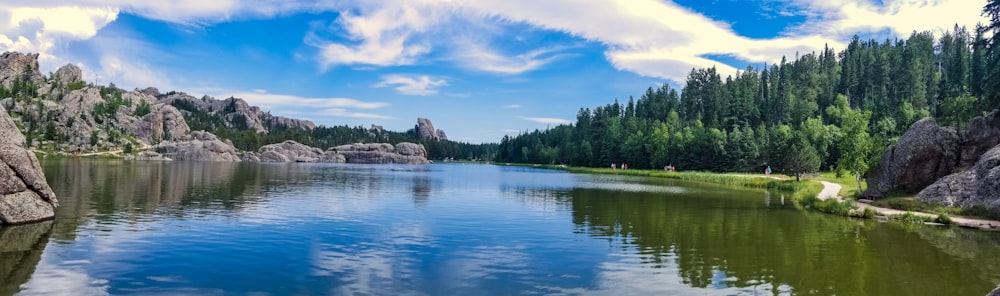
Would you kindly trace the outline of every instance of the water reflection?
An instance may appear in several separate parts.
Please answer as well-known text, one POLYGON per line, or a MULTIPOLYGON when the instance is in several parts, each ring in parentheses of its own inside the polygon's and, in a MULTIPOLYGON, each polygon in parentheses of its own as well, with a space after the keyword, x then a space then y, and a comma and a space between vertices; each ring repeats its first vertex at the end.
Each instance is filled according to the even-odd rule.
POLYGON ((33 224, 13 226, 0 226, 0 295, 11 295, 18 291, 18 287, 26 282, 30 278, 41 258, 45 246, 48 242, 53 224, 52 220, 33 224))
MULTIPOLYGON (((677 274, 686 286, 711 289, 724 294, 739 293, 849 295, 911 295, 924 294, 979 295, 1000 281, 1000 252, 997 234, 949 228, 936 228, 919 225, 901 225, 837 218, 792 210, 752 211, 747 208, 777 206, 765 197, 764 203, 758 204, 752 199, 722 199, 727 205, 700 206, 685 198, 665 199, 654 195, 605 191, 573 190, 573 220, 583 231, 595 237, 621 239, 624 245, 635 250, 636 256, 625 256, 626 262, 638 261, 642 264, 606 263, 602 277, 617 282, 630 276, 649 278, 648 274, 677 274), (923 239, 932 243, 913 243, 923 239)), ((640 286, 634 289, 659 293, 672 293, 677 291, 644 289, 640 286)))
POLYGON ((648 178, 579 175, 525 168, 486 166, 438 165, 402 170, 389 166, 291 164, 171 163, 62 160, 43 162, 48 178, 63 202, 55 222, 0 229, 0 294, 157 294, 510 295, 514 294, 607 295, 695 294, 700 295, 768 294, 871 295, 935 294, 981 295, 1000 282, 1000 234, 955 229, 865 222, 799 211, 781 193, 648 178))

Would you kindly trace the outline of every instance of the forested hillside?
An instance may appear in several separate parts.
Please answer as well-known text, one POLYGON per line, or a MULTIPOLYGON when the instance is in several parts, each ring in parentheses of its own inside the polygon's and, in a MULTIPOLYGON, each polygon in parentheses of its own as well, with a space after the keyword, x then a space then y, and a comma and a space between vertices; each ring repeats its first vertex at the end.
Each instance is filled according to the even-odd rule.
POLYGON ((957 127, 975 116, 999 106, 1000 68, 995 66, 1000 56, 995 41, 984 36, 996 36, 998 5, 992 0, 984 11, 994 20, 992 25, 973 29, 958 27, 937 37, 931 32, 914 32, 907 39, 863 40, 855 36, 844 50, 837 52, 829 47, 818 53, 795 53, 794 58, 782 58, 780 63, 759 67, 750 67, 731 76, 722 77, 715 68, 691 70, 680 91, 667 84, 646 90, 639 98, 579 110, 575 124, 503 138, 499 146, 498 161, 602 167, 625 163, 631 168, 663 168, 671 164, 680 170, 759 172, 769 165, 776 172, 797 174, 825 169, 863 174, 877 159, 881 152, 918 119, 932 115, 942 124, 957 127))

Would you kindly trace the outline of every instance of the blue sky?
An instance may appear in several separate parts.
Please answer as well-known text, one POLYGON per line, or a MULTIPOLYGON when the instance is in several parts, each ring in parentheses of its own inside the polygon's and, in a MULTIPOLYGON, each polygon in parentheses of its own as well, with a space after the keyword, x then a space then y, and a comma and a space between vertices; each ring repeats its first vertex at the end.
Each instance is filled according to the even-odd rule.
POLYGON ((826 43, 839 51, 852 35, 881 38, 907 37, 913 30, 939 32, 958 24, 971 27, 986 20, 979 15, 985 0, 675 0, 582 1, 562 0, 530 0, 242 1, 238 0, 198 1, 87 0, 83 1, 9 0, 0 9, 0 51, 39 52, 43 71, 50 72, 69 62, 82 67, 87 80, 129 89, 153 86, 163 91, 178 90, 197 96, 240 97, 277 115, 311 120, 321 125, 380 125, 399 132, 413 127, 417 117, 428 117, 453 140, 477 143, 497 141, 504 135, 572 122, 579 108, 606 104, 616 98, 623 102, 665 82, 678 86, 691 69, 716 66, 724 76, 741 69, 779 61, 782 56, 821 50, 826 43))

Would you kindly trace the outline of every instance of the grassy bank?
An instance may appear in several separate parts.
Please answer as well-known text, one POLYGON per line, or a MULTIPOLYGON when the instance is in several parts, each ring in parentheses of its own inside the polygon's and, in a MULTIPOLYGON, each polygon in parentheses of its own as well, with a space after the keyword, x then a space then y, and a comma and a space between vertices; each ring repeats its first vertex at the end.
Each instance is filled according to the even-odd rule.
POLYGON ((637 176, 665 178, 683 180, 703 182, 717 184, 757 188, 776 189, 780 190, 795 191, 800 187, 800 184, 791 179, 779 179, 767 177, 761 175, 718 173, 686 171, 684 172, 676 172, 657 170, 645 170, 631 169, 627 170, 604 168, 572 167, 561 166, 547 165, 542 167, 553 169, 558 169, 576 173, 603 174, 611 174, 637 176))
POLYGON ((655 170, 627 170, 603 168, 574 167, 551 165, 535 165, 535 167, 563 170, 576 173, 625 175, 665 178, 755 188, 774 189, 792 192, 793 199, 800 208, 815 210, 821 212, 843 216, 862 217, 871 217, 873 213, 858 210, 853 200, 839 200, 833 199, 821 200, 817 197, 824 187, 818 180, 828 181, 844 185, 840 195, 858 194, 856 182, 850 177, 836 178, 834 172, 824 173, 814 179, 807 179, 797 182, 793 179, 742 173, 719 173, 686 171, 682 172, 675 172, 655 170))

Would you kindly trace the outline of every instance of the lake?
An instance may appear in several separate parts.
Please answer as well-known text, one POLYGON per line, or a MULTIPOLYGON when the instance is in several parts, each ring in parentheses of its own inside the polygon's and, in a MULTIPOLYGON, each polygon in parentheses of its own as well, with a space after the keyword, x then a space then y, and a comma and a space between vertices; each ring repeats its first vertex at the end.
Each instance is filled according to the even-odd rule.
POLYGON ((787 193, 651 178, 578 174, 523 167, 451 164, 413 166, 329 164, 274 164, 187 162, 139 162, 66 159, 43 161, 44 170, 61 203, 55 221, 0 229, 0 295, 104 295, 108 294, 235 295, 984 295, 1000 282, 1000 233, 851 219, 797 210, 787 193))

